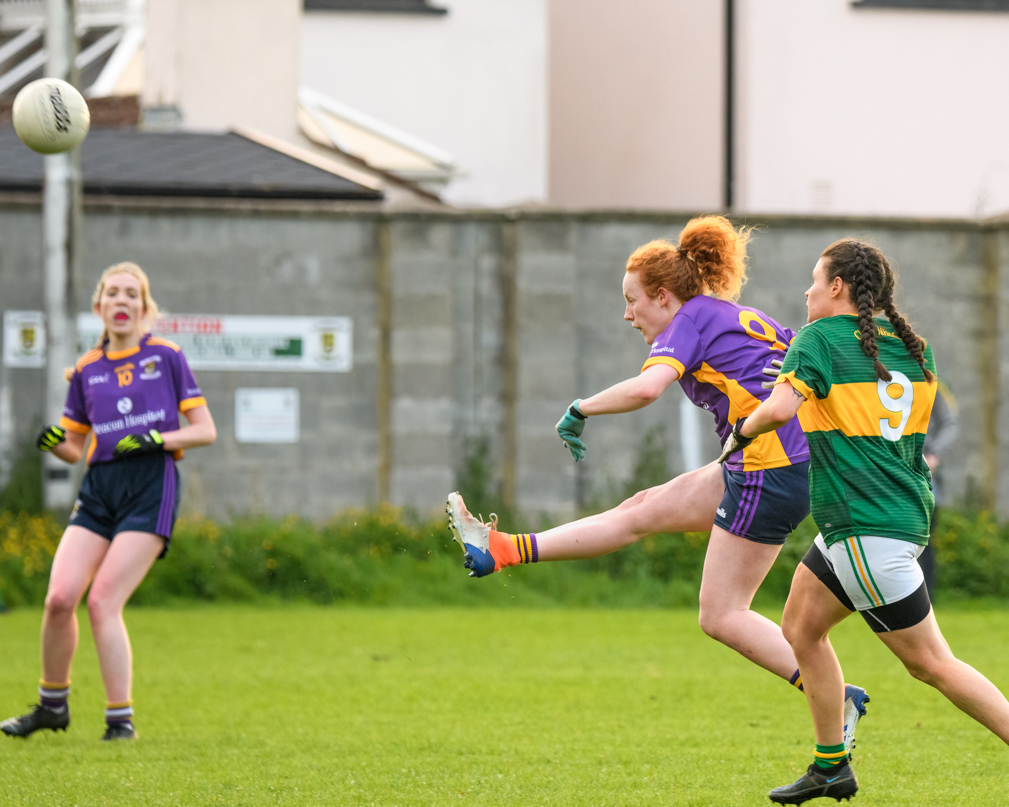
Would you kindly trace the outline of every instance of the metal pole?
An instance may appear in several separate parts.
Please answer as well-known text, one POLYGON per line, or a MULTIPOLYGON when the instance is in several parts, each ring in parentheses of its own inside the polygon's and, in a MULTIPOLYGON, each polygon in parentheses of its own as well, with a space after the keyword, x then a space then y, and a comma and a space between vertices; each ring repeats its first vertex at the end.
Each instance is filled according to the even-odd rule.
MULTIPOLYGON (((64 368, 74 364, 76 350, 76 283, 79 237, 81 222, 81 192, 79 150, 45 157, 43 205, 43 249, 45 306, 47 325, 47 352, 44 418, 46 423, 57 423, 62 413, 67 387, 63 374, 64 368)), ((46 75, 76 84, 76 25, 75 0, 47 0, 46 50, 47 54, 46 75)), ((43 461, 43 481, 44 503, 47 508, 65 508, 71 505, 74 494, 69 466, 47 453, 43 461)))

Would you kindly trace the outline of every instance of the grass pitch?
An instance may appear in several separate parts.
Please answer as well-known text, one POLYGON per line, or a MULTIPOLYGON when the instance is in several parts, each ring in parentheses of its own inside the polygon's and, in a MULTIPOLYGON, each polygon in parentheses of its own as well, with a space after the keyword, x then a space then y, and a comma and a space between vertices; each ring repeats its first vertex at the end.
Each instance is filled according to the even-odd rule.
MULTIPOLYGON (((136 659, 135 704, 139 743, 101 744, 103 695, 91 638, 82 612, 82 642, 73 673, 72 724, 67 734, 45 732, 25 741, 0 737, 4 805, 648 805, 765 805, 768 789, 792 781, 811 760, 813 738, 804 699, 796 691, 701 634, 692 611, 568 610, 405 610, 214 606, 174 610, 136 609, 127 613, 136 659)), ((929 688, 911 679, 859 619, 851 618, 835 632, 835 644, 849 680, 867 686, 872 699, 868 718, 860 725, 855 761, 862 788, 855 805, 993 805, 1005 803, 1006 747, 929 688)), ((955 652, 1009 691, 1008 611, 940 612, 940 622, 955 652)), ((18 713, 36 697, 39 611, 17 611, 0 617, 4 654, 0 677, 3 716, 18 713)))

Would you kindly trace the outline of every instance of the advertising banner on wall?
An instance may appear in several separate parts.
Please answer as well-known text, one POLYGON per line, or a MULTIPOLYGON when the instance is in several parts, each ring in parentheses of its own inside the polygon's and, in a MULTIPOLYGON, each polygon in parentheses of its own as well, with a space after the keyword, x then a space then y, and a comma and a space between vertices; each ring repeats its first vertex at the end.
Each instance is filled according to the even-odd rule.
MULTIPOLYGON (((192 370, 236 370, 314 372, 350 372, 353 363, 352 320, 348 317, 305 317, 206 315, 166 315, 155 322, 153 333, 180 345, 192 370)), ((77 323, 81 353, 91 349, 98 341, 102 328, 101 320, 95 314, 80 314, 77 323)))

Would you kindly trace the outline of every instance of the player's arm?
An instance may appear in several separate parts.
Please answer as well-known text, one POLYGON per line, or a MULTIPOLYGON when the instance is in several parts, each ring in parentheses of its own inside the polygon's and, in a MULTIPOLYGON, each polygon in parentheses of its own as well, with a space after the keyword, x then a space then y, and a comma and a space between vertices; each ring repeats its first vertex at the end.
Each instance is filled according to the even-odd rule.
POLYGON ((637 376, 618 383, 590 398, 582 399, 578 407, 585 416, 630 412, 645 407, 659 398, 670 384, 676 381, 680 376, 678 369, 668 364, 657 364, 648 367, 637 376))
POLYGON ((66 429, 61 426, 47 426, 41 432, 36 441, 36 446, 41 450, 51 453, 69 464, 74 464, 82 457, 89 429, 82 432, 66 429))
POLYGON ((718 462, 723 462, 732 454, 750 444, 760 435, 777 429, 789 422, 797 413, 806 399, 787 379, 783 379, 775 387, 771 394, 751 415, 737 420, 732 431, 726 440, 718 462))
POLYGON ((171 432, 162 432, 163 449, 167 451, 173 451, 209 445, 215 441, 217 434, 216 427, 208 406, 204 405, 188 409, 183 413, 189 424, 171 432))
POLYGON ((586 446, 580 437, 584 429, 586 417, 590 415, 623 413, 642 408, 657 399, 671 383, 680 378, 678 369, 667 364, 657 364, 646 368, 639 376, 623 381, 592 397, 582 400, 576 399, 569 407, 556 426, 558 434, 576 462, 584 458, 586 446))

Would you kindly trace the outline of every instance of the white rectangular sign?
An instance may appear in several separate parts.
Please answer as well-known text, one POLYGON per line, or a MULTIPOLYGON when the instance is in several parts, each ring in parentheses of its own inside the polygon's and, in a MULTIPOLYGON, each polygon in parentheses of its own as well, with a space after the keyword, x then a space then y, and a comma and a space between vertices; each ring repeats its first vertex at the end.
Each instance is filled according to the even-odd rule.
MULTIPOLYGON (((352 321, 349 317, 304 317, 208 315, 169 315, 158 319, 154 324, 153 333, 180 345, 192 370, 233 370, 323 372, 348 372, 353 368, 352 321)), ((81 352, 91 349, 99 338, 102 328, 100 319, 95 314, 79 314, 77 324, 81 352)))
POLYGON ((5 311, 3 315, 3 362, 5 366, 39 368, 45 366, 46 356, 46 333, 43 312, 35 311, 5 311))
POLYGON ((297 443, 300 436, 300 397, 298 388, 238 388, 235 392, 235 438, 240 443, 297 443))

